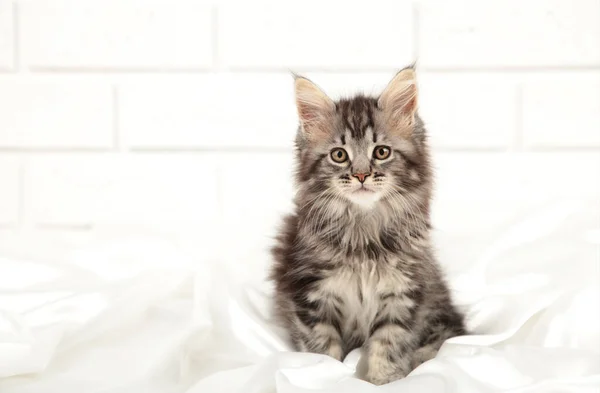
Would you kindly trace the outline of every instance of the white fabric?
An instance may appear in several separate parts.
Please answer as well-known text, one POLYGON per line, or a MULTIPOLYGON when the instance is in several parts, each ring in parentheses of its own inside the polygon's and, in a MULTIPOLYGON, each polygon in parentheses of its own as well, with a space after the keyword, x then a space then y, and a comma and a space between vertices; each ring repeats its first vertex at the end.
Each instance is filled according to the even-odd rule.
POLYGON ((472 233, 475 243, 454 244, 439 233, 440 256, 446 266, 457 303, 466 311, 470 327, 477 335, 455 338, 445 344, 436 358, 420 366, 406 378, 379 388, 354 377, 361 351, 352 352, 343 363, 321 355, 290 352, 284 333, 268 322, 270 288, 260 280, 247 283, 235 276, 235 264, 197 260, 176 246, 150 238, 123 238, 85 249, 60 262, 18 259, 8 252, 0 259, 0 393, 85 393, 182 392, 192 393, 333 392, 599 392, 600 386, 600 222, 597 199, 551 203, 536 209, 520 211, 516 219, 497 225, 482 244, 480 233, 472 233), (475 247, 469 264, 455 256, 470 247, 475 247))

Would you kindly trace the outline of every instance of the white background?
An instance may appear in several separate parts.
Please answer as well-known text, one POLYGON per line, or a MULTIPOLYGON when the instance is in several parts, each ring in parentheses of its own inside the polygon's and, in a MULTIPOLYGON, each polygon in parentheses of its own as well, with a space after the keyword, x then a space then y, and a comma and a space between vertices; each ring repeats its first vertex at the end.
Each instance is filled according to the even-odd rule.
MULTIPOLYGON (((434 223, 441 234, 440 253, 456 267, 476 257, 502 227, 543 206, 546 200, 597 199, 600 188, 600 0, 511 1, 335 2, 300 1, 271 3, 241 2, 0 0, 0 249, 58 258, 78 247, 138 236, 169 242, 201 258, 221 261, 242 276, 262 275, 269 258, 267 251, 280 215, 291 207, 291 152, 297 121, 293 104, 291 70, 310 77, 335 97, 355 91, 379 92, 395 71, 417 59, 421 94, 421 113, 429 126, 438 175, 434 223)), ((582 220, 598 228, 598 209, 586 212, 582 220)), ((581 244, 560 245, 576 251, 581 244)))
POLYGON ((268 250, 281 215, 292 207, 292 144, 297 126, 290 71, 307 75, 335 97, 357 91, 379 93, 396 71, 417 59, 421 113, 429 127, 437 174, 433 216, 435 244, 458 307, 464 311, 471 335, 447 341, 436 359, 421 365, 409 377, 376 391, 475 392, 597 391, 600 381, 600 85, 600 0, 398 1, 272 1, 0 0, 0 391, 8 393, 263 392, 369 392, 375 388, 353 377, 358 353, 350 354, 344 364, 315 354, 290 353, 284 335, 269 322, 270 291, 263 278, 270 261, 268 250))

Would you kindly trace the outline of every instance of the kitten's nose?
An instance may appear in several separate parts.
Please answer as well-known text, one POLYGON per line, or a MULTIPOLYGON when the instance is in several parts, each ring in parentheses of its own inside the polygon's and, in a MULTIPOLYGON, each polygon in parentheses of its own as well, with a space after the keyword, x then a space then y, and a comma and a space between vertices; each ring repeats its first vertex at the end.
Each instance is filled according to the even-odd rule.
POLYGON ((357 178, 361 183, 364 183, 365 179, 372 174, 370 173, 356 173, 352 175, 352 176, 357 178))

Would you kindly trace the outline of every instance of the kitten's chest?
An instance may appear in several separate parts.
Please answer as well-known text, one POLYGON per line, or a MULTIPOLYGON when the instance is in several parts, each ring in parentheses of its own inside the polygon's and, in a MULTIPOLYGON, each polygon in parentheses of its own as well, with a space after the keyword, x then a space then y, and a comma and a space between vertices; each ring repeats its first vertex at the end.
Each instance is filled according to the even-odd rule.
POLYGON ((322 282, 321 290, 323 295, 332 298, 341 312, 342 316, 341 324, 344 332, 350 334, 363 336, 367 335, 372 323, 386 296, 392 293, 397 293, 407 289, 411 284, 410 278, 397 269, 390 266, 382 266, 371 261, 366 261, 352 266, 343 266, 332 271, 330 275, 322 282))

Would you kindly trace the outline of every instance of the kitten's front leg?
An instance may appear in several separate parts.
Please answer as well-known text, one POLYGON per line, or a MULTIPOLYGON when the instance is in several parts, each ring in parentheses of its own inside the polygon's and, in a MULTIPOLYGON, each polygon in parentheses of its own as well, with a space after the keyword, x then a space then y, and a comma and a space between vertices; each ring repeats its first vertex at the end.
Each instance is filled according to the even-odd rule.
POLYGON ((411 357, 417 343, 416 334, 412 332, 412 314, 399 297, 398 298, 388 299, 381 307, 372 325, 366 345, 367 367, 366 380, 374 384, 382 385, 404 377, 411 371, 411 357))
POLYGON ((333 308, 325 302, 305 302, 304 307, 300 307, 296 313, 296 329, 298 333, 297 346, 301 351, 325 354, 341 361, 343 354, 343 347, 339 317, 336 312, 335 308, 333 308))
POLYGON ((341 361, 343 353, 341 337, 333 325, 326 323, 316 323, 305 335, 304 333, 301 345, 301 350, 308 352, 323 354, 327 355, 341 361))

